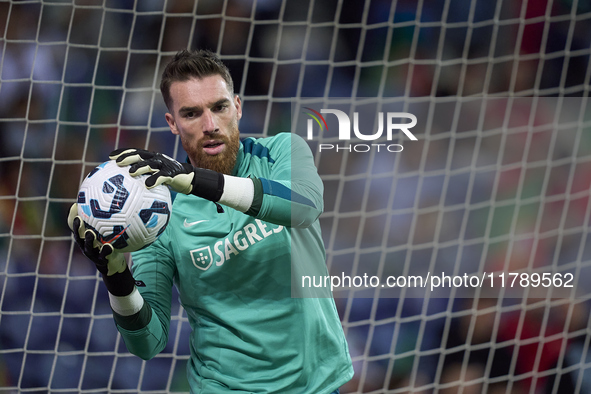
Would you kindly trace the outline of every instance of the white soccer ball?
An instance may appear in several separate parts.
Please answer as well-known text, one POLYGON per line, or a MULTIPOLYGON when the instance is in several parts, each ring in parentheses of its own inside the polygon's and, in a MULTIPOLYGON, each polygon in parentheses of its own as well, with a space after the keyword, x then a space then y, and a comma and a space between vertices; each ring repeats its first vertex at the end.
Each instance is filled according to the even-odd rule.
POLYGON ((121 252, 132 252, 143 248, 154 242, 164 231, 169 221, 172 203, 169 189, 163 184, 148 190, 144 184, 146 175, 132 177, 129 173, 129 166, 119 167, 113 159, 100 165, 90 172, 80 186, 77 202, 79 215, 87 227, 95 230, 98 234, 98 241, 103 244, 108 243, 121 252))

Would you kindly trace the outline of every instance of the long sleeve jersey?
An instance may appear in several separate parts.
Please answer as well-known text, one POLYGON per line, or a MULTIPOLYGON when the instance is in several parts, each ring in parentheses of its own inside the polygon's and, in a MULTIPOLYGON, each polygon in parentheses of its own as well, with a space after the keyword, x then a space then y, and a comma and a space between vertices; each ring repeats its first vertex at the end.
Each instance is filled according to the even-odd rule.
POLYGON ((191 328, 190 343, 191 356, 187 368, 189 384, 193 393, 331 393, 354 376, 350 356, 333 298, 328 294, 309 294, 297 288, 301 275, 328 275, 318 219, 323 207, 323 187, 309 148, 303 139, 290 133, 281 133, 274 137, 242 140, 233 176, 253 178, 255 185, 254 210, 243 213, 198 197, 177 194, 167 228, 156 242, 132 255, 132 271, 140 293, 149 307, 133 318, 114 315, 117 326, 129 351, 144 359, 150 359, 163 350, 168 341, 171 310, 172 285, 177 287, 181 304, 186 311, 191 328))

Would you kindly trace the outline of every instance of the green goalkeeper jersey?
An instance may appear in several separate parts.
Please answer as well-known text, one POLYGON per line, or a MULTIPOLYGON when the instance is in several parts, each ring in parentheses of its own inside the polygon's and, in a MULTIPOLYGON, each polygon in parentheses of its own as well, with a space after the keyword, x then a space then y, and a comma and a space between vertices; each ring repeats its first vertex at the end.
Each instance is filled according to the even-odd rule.
POLYGON ((115 316, 117 326, 129 351, 144 359, 151 359, 167 345, 171 311, 172 285, 176 285, 191 327, 188 379, 193 393, 331 393, 354 376, 347 345, 333 299, 328 293, 312 297, 296 288, 302 275, 328 275, 318 219, 323 207, 322 197, 323 187, 314 165, 310 150, 303 139, 290 133, 281 133, 274 137, 257 139, 249 138, 242 141, 233 175, 255 180, 255 200, 248 214, 194 196, 177 194, 168 226, 158 240, 150 246, 133 254, 133 275, 146 304, 140 313, 130 317, 115 316))

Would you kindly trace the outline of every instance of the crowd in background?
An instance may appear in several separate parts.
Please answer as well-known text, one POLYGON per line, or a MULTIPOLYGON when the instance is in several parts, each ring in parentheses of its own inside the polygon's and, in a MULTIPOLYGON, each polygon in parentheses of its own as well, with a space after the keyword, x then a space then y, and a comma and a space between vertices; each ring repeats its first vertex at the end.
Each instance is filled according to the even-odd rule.
MULTIPOLYGON (((325 186, 325 212, 321 219, 331 274, 380 271, 380 275, 424 274, 428 271, 471 272, 536 268, 576 273, 576 281, 587 281, 591 249, 587 240, 591 178, 591 133, 585 111, 591 67, 591 9, 586 2, 566 0, 512 1, 452 0, 294 1, 181 1, 83 0, 70 2, 0 1, 0 370, 0 387, 150 390, 185 389, 183 363, 188 353, 188 324, 175 302, 170 342, 164 356, 145 363, 127 353, 114 328, 106 292, 94 268, 73 244, 65 219, 84 175, 117 147, 131 146, 155 150, 183 159, 179 141, 172 136, 163 117, 166 110, 158 88, 160 70, 173 53, 186 47, 214 49, 229 66, 245 112, 239 126, 243 136, 263 136, 291 130, 291 98, 327 97, 404 98, 428 105, 416 111, 443 108, 418 130, 419 142, 403 142, 403 153, 318 152, 316 142, 311 143, 325 186), (459 123, 453 121, 459 104, 447 98, 499 95, 497 104, 464 112, 459 123), (508 96, 550 96, 532 116, 532 99, 507 105, 508 96), (508 107, 515 119, 504 125, 508 107), (556 122, 556 107, 564 118, 556 122)), ((591 377, 588 372, 588 305, 584 296, 571 300, 560 298, 381 297, 378 290, 336 299, 357 373, 342 393, 425 387, 424 392, 454 393, 463 384, 463 393, 539 393, 591 391, 591 377)))

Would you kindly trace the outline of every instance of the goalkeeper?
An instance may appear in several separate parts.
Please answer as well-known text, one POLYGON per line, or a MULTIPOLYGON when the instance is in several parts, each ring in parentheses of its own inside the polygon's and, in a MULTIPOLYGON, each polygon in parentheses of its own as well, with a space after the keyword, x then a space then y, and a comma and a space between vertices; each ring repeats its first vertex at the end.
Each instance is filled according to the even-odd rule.
POLYGON ((101 272, 108 291, 116 325, 129 351, 143 359, 151 359, 167 346, 171 314, 172 285, 176 285, 191 327, 190 359, 186 370, 192 393, 260 393, 333 394, 354 375, 344 335, 332 296, 314 297, 292 297, 292 276, 316 274, 328 275, 318 219, 323 207, 323 188, 309 148, 303 139, 290 133, 281 133, 273 137, 240 140, 237 123, 242 114, 241 99, 234 93, 232 80, 226 66, 211 51, 179 51, 164 70, 160 87, 169 112, 165 116, 173 134, 178 135, 188 156, 188 163, 180 163, 163 154, 135 149, 119 149, 109 156, 121 165, 131 165, 131 175, 150 174, 145 183, 148 188, 164 183, 177 192, 168 226, 158 240, 148 247, 132 254, 132 273, 123 256, 109 245, 96 246, 94 232, 85 229, 73 206, 68 220, 78 244, 101 272))

